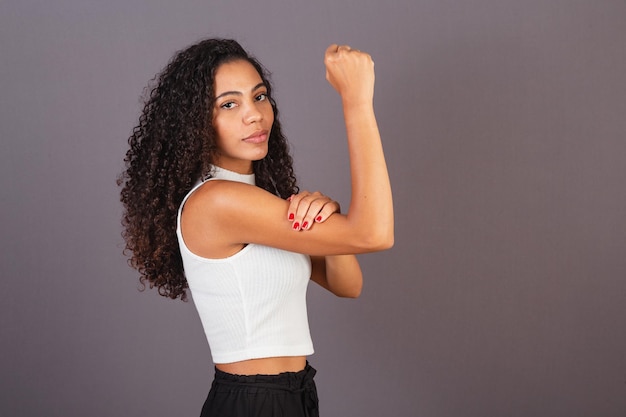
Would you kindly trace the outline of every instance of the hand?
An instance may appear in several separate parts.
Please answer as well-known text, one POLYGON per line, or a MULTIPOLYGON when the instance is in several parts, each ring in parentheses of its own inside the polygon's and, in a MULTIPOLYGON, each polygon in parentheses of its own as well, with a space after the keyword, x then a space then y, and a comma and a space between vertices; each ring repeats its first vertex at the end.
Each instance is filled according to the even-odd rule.
POLYGON ((331 85, 338 91, 344 101, 354 102, 372 101, 374 89, 374 63, 369 54, 353 49, 346 45, 340 45, 333 44, 328 47, 325 53, 326 78, 331 85))
POLYGON ((313 225, 313 223, 319 223, 323 222, 334 213, 340 212, 340 205, 335 201, 317 191, 312 193, 307 191, 303 191, 288 198, 290 204, 288 210, 288 218, 292 223, 292 229, 297 231, 304 230, 309 230, 313 225))

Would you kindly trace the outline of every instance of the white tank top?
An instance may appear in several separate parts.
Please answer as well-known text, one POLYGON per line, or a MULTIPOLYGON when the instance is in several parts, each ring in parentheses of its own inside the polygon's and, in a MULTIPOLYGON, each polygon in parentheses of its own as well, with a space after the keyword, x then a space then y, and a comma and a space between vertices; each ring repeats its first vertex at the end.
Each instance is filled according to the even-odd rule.
MULTIPOLYGON (((256 244, 249 244, 236 254, 222 259, 212 259, 201 257, 191 252, 185 244, 180 227, 182 209, 187 199, 204 182, 200 182, 187 195, 179 208, 177 222, 177 233, 186 279, 209 343, 214 363, 229 363, 250 359, 283 356, 305 356, 314 353, 309 329, 306 305, 306 291, 311 273, 311 262, 309 256, 256 244)), ((254 175, 243 175, 214 166, 212 179, 221 179, 243 182, 254 185, 254 175)))

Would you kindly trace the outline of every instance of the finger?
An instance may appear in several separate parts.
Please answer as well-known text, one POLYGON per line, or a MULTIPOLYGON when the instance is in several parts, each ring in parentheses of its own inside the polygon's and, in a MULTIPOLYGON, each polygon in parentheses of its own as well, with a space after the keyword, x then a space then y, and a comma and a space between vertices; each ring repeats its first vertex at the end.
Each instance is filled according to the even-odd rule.
POLYGON ((341 55, 352 51, 352 48, 348 45, 343 45, 331 44, 326 50, 324 60, 326 64, 334 60, 341 55))
POLYGON ((308 212, 303 221, 301 229, 304 230, 310 230, 315 223, 321 223, 325 221, 335 213, 340 213, 340 207, 339 203, 323 195, 324 198, 320 198, 311 203, 308 212))
POLYGON ((308 230, 312 227, 316 220, 324 210, 324 209, 328 204, 333 203, 331 199, 325 196, 320 197, 311 201, 307 209, 306 213, 302 219, 301 226, 301 230, 308 230))
POLYGON ((307 214, 308 210, 313 201, 324 195, 318 192, 312 193, 306 191, 302 191, 297 194, 293 195, 289 198, 289 202, 290 202, 287 213, 288 220, 292 222, 292 228, 295 230, 300 230, 304 222, 304 218, 307 214))
POLYGON ((326 63, 327 62, 337 53, 339 46, 340 45, 335 44, 331 44, 326 50, 324 55, 324 59, 326 63))
POLYGON ((296 213, 300 204, 301 200, 311 193, 307 191, 303 191, 291 196, 287 199, 290 203, 287 212, 287 216, 289 221, 294 221, 296 213))
POLYGON ((323 207, 315 218, 315 223, 321 223, 328 219, 332 214, 336 213, 340 213, 340 207, 339 203, 333 200, 323 206, 323 207))
POLYGON ((313 222, 316 216, 320 211, 325 203, 329 201, 329 198, 318 192, 314 192, 306 195, 299 199, 294 221, 292 226, 294 230, 307 229, 313 222))

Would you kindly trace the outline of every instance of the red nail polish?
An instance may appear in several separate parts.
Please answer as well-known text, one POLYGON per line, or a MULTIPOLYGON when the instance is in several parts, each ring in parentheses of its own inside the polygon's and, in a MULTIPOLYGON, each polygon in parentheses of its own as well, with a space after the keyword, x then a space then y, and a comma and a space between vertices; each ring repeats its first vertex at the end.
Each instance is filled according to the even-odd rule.
POLYGON ((322 216, 317 216, 315 220, 318 222, 321 222, 322 218, 322 216))
POLYGON ((293 229, 296 230, 300 229, 299 228, 299 224, 300 223, 296 222, 293 224, 293 229))
POLYGON ((305 229, 307 228, 308 224, 309 223, 305 221, 302 225, 302 228, 305 229))
POLYGON ((289 220, 294 220, 295 216, 293 213, 290 213, 288 217, 289 217, 289 220))

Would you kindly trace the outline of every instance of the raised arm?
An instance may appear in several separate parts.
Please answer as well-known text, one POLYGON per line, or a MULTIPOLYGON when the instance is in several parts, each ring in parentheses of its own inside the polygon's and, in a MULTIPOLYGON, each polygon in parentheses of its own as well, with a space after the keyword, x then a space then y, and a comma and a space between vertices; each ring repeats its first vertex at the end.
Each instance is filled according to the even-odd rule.
POLYGON ((365 228, 366 232, 362 238, 368 247, 374 248, 391 246, 393 242, 393 210, 391 189, 380 136, 373 109, 374 80, 374 63, 368 54, 343 46, 331 45, 325 53, 326 78, 341 96, 346 126, 350 159, 352 192, 347 219, 355 228, 365 228))
MULTIPOLYGON (((348 141, 352 190, 349 208, 345 214, 334 214, 326 220, 305 232, 294 232, 292 222, 288 217, 289 203, 259 188, 245 184, 219 180, 207 182, 190 197, 184 209, 182 223, 184 237, 188 247, 200 256, 221 257, 236 252, 242 243, 256 243, 312 255, 333 255, 361 253, 387 249, 393 245, 394 233, 392 195, 380 137, 373 109, 374 63, 368 54, 342 46, 332 45, 326 50, 325 61, 328 82, 339 92, 342 101, 348 141)), ((242 112, 247 110, 241 105, 242 112)))

